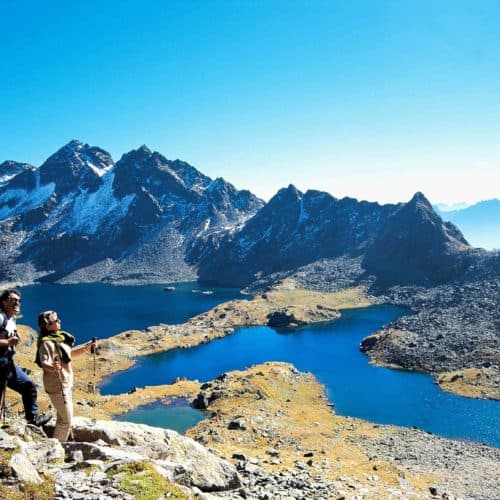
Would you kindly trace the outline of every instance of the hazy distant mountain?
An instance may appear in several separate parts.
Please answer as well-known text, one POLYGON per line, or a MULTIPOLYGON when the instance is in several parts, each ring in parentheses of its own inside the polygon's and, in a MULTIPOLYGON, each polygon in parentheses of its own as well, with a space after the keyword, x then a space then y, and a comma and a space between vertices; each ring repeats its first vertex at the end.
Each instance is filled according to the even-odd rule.
POLYGON ((500 249, 500 199, 493 199, 484 201, 463 209, 450 211, 440 211, 440 215, 444 220, 452 222, 459 227, 469 242, 474 246, 489 249, 500 249))

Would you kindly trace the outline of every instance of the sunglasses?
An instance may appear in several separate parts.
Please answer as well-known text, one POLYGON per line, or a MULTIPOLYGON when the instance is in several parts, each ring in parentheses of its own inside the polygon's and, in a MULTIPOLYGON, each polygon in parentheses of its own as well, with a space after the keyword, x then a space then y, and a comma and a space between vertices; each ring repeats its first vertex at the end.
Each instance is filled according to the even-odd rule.
POLYGON ((48 323, 49 325, 54 324, 58 322, 60 323, 62 321, 58 318, 54 320, 50 320, 48 323))
POLYGON ((8 300, 11 303, 21 303, 21 299, 19 298, 13 297, 9 297, 8 300))

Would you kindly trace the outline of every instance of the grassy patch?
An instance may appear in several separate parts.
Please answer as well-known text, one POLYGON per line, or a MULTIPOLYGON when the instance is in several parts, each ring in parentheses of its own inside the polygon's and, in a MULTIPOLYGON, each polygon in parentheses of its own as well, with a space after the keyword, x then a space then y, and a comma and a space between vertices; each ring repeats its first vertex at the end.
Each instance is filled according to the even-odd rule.
POLYGON ((46 478, 43 483, 39 484, 25 483, 21 482, 17 483, 13 486, 7 486, 0 484, 0 498, 11 500, 46 500, 54 497, 55 484, 53 478, 46 478))
POLYGON ((10 469, 9 462, 12 455, 13 451, 0 450, 0 478, 7 477, 10 473, 10 469))
POLYGON ((189 499, 179 487, 163 478, 155 469, 151 463, 145 462, 134 462, 114 467, 108 470, 108 477, 118 479, 119 488, 123 491, 134 496, 138 500, 155 500, 163 496, 172 499, 189 499))
MULTIPOLYGON (((17 500, 44 500, 52 498, 54 495, 55 483, 53 479, 49 477, 43 477, 42 473, 43 483, 39 484, 35 484, 23 482, 17 482, 12 486, 7 486, 0 483, 0 499, 17 500)), ((11 476, 11 468, 9 464, 12 455, 18 451, 18 447, 11 450, 0 450, 0 480, 11 476)))
MULTIPOLYGON (((44 500, 49 499, 54 497, 55 485, 55 481, 51 478, 45 478, 43 483, 39 484, 25 483, 21 483, 19 486, 21 498, 24 500, 44 500)), ((6 498, 12 498, 11 496, 6 498)))

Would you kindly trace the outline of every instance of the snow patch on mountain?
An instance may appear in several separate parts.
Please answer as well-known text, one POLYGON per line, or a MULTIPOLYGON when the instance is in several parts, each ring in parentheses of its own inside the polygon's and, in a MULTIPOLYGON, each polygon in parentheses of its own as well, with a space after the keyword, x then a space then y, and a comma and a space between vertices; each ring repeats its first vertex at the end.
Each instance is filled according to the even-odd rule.
POLYGON ((0 187, 5 184, 18 174, 16 173, 14 174, 6 174, 2 176, 0 176, 0 187))
POLYGON ((41 186, 38 184, 40 183, 39 172, 36 172, 36 185, 35 189, 28 191, 24 189, 13 189, 7 190, 0 195, 0 219, 4 220, 29 211, 43 204, 50 198, 54 191, 55 187, 55 183, 51 182, 41 186))
POLYGON ((115 222, 118 223, 126 214, 132 201, 135 197, 134 193, 126 196, 119 201, 113 196, 113 184, 114 174, 110 173, 109 175, 105 176, 103 184, 98 191, 91 193, 84 191, 80 192, 74 199, 73 206, 68 219, 64 226, 68 234, 77 234, 81 233, 90 234, 96 234, 99 230, 103 221, 106 220, 109 226, 115 222))
POLYGON ((87 155, 83 154, 79 155, 79 157, 97 176, 102 177, 113 167, 113 163, 112 162, 107 165, 103 168, 98 166, 94 164, 92 159, 87 155))

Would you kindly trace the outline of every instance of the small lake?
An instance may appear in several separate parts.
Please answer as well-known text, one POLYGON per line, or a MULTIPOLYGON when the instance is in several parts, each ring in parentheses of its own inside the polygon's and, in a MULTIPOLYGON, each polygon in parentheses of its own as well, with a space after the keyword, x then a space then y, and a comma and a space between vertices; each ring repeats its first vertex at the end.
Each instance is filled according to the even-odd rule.
POLYGON ((115 417, 115 420, 138 423, 170 429, 182 433, 208 417, 204 412, 197 410, 190 406, 189 402, 183 399, 179 399, 172 402, 164 402, 160 401, 135 408, 121 415, 115 417))
POLYGON ((500 447, 500 402, 465 398, 442 392, 430 376, 425 374, 377 367, 369 364, 368 357, 359 351, 359 342, 367 335, 405 313, 405 309, 388 306, 375 306, 368 308, 343 311, 341 319, 331 323, 280 331, 265 327, 242 328, 227 337, 188 349, 179 349, 140 358, 135 366, 106 380, 101 388, 102 394, 114 394, 124 392, 136 386, 166 384, 181 376, 202 381, 211 380, 226 371, 240 369, 267 361, 284 361, 293 363, 300 371, 311 371, 326 388, 328 396, 338 414, 362 418, 373 422, 419 428, 447 437, 483 442, 500 447))
POLYGON ((208 310, 223 302, 235 299, 246 299, 250 297, 242 295, 238 289, 230 288, 207 288, 195 282, 174 283, 175 291, 165 291, 163 284, 128 286, 117 286, 97 283, 68 285, 40 284, 22 287, 22 318, 17 322, 28 325, 37 330, 37 318, 39 313, 46 310, 56 310, 62 320, 62 328, 75 335, 77 343, 82 343, 94 337, 107 338, 126 330, 141 329, 162 323, 171 324, 183 323, 192 317, 208 310))

